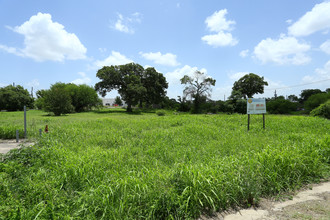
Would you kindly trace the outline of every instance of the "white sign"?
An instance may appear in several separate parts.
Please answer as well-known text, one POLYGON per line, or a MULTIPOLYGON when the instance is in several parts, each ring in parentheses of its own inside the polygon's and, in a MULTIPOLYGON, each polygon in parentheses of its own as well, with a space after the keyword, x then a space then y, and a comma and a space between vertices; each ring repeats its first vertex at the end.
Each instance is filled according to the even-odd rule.
POLYGON ((247 101, 247 114, 265 114, 266 112, 266 104, 265 99, 261 99, 249 98, 247 101))

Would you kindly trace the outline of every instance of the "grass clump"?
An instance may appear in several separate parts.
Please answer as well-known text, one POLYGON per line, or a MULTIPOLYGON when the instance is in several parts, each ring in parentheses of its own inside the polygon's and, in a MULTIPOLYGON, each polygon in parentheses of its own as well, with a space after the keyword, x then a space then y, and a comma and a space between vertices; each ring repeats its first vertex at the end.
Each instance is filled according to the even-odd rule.
POLYGON ((164 110, 157 110, 156 113, 158 116, 165 116, 166 115, 166 111, 164 110))

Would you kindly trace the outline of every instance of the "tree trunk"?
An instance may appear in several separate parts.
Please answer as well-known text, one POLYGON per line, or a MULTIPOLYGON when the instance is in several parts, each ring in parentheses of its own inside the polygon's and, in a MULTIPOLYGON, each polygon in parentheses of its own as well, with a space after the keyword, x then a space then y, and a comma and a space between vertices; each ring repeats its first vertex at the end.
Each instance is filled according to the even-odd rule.
POLYGON ((127 112, 132 112, 132 108, 131 103, 127 103, 127 112))

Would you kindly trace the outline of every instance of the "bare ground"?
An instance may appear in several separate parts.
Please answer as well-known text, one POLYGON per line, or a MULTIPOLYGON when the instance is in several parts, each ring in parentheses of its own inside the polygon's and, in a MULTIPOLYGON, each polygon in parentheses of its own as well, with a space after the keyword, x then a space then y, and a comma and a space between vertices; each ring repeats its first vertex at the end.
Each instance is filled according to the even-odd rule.
POLYGON ((288 200, 284 201, 276 201, 268 199, 261 199, 260 203, 258 208, 245 209, 235 212, 232 211, 219 213, 212 217, 207 217, 203 216, 198 220, 276 220, 303 219, 330 220, 330 182, 323 182, 325 183, 311 185, 306 189, 299 192, 288 200))

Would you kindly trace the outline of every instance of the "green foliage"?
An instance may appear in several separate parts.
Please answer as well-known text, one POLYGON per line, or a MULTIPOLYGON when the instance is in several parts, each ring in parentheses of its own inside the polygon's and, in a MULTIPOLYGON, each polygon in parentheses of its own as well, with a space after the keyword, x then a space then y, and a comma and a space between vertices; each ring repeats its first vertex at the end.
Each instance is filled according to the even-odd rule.
POLYGON ((266 108, 269 113, 274 114, 289 114, 292 112, 297 110, 297 103, 286 100, 283 98, 279 98, 277 99, 273 99, 268 101, 266 105, 266 108))
POLYGON ((102 101, 98 97, 96 91, 91 87, 87 85, 76 85, 71 83, 67 84, 59 82, 51 86, 50 90, 40 90, 36 92, 37 96, 36 105, 38 109, 42 109, 46 111, 51 112, 58 116, 62 114, 74 112, 79 112, 91 110, 93 107, 97 107, 101 105, 102 101))
POLYGON ((68 90, 66 90, 66 83, 62 83, 58 82, 60 83, 53 84, 50 89, 45 92, 43 99, 44 104, 43 109, 48 112, 53 112, 55 116, 59 116, 62 114, 64 114, 72 112, 74 108, 71 103, 72 103, 70 94, 68 90))
POLYGON ((254 94, 263 94, 264 92, 264 86, 268 86, 268 82, 264 81, 264 77, 260 77, 257 75, 253 73, 249 73, 242 77, 237 81, 233 85, 231 98, 234 99, 244 98, 244 99, 248 98, 252 98, 254 94))
POLYGON ((323 92, 319 89, 305 89, 307 90, 302 90, 302 91, 300 95, 300 102, 303 103, 308 100, 309 97, 315 94, 321 93, 323 92))
POLYGON ((166 115, 166 111, 164 110, 157 110, 156 113, 158 116, 165 116, 166 115))
POLYGON ((312 95, 311 95, 304 104, 305 109, 309 112, 316 108, 323 103, 330 99, 330 93, 317 93, 312 95))
POLYGON ((0 139, 15 139, 16 137, 16 130, 19 130, 19 138, 23 138, 24 136, 24 130, 18 126, 7 125, 5 126, 0 126, 0 139))
POLYGON ((106 66, 99 70, 98 71, 96 76, 102 81, 96 83, 95 88, 102 96, 105 96, 107 92, 114 90, 118 90, 118 92, 127 105, 127 111, 132 112, 132 106, 139 104, 142 108, 142 102, 146 102, 148 105, 153 104, 158 104, 165 95, 166 94, 165 90, 168 86, 165 78, 162 74, 157 72, 154 68, 148 68, 145 70, 141 65, 133 63, 128 64, 115 66, 106 66))
POLYGON ((115 101, 114 105, 115 104, 119 106, 122 106, 123 104, 123 103, 120 97, 118 96, 116 96, 115 101))
POLYGON ((95 90, 91 87, 87 85, 81 84, 83 85, 77 85, 73 84, 69 83, 71 84, 66 84, 65 89, 69 92, 71 99, 71 104, 73 105, 74 109, 75 112, 79 112, 91 110, 94 107, 101 105, 102 101, 99 99, 97 94, 95 90))
POLYGON ((143 73, 142 82, 145 88, 146 88, 146 92, 144 95, 144 99, 142 100, 146 102, 147 107, 149 107, 153 104, 160 104, 162 100, 163 101, 166 96, 166 89, 168 88, 168 84, 165 77, 164 78, 163 74, 157 72, 153 67, 148 67, 143 73))
POLYGON ((23 110, 24 106, 26 106, 29 108, 33 108, 33 99, 30 95, 28 91, 21 86, 20 85, 14 86, 10 85, 5 87, 0 88, 0 110, 5 110, 12 111, 23 110))
MULTIPOLYGON (((87 113, 71 114, 66 117, 48 117, 37 111, 29 111, 29 117, 39 127, 47 122, 51 131, 37 139, 35 146, 12 151, 0 157, 0 219, 162 219, 197 219, 199 216, 239 206, 247 207, 253 205, 258 205, 259 198, 297 189, 307 183, 316 182, 329 175, 330 153, 329 146, 330 121, 319 118, 296 116, 267 116, 266 130, 261 129, 262 117, 251 117, 251 130, 246 132, 246 115, 212 115, 168 114, 164 117, 146 113, 139 115, 127 114, 121 109, 108 109, 87 113)), ((20 115, 9 112, 1 112, 0 123, 18 125, 20 115)), ((36 139, 38 134, 31 133, 36 139)))
POLYGON ((321 104, 321 105, 310 112, 310 115, 315 116, 325 117, 324 118, 330 119, 330 100, 329 100, 323 104, 321 104))
POLYGON ((196 71, 192 77, 185 75, 181 80, 181 84, 185 85, 184 91, 183 91, 185 98, 189 97, 193 99, 193 105, 192 112, 195 113, 200 113, 201 111, 201 104, 206 102, 207 97, 210 97, 212 91, 211 86, 215 86, 215 84, 216 80, 206 76, 206 74, 199 71, 196 71))

